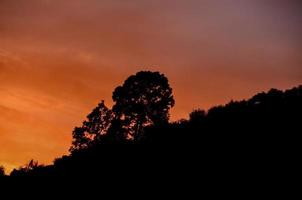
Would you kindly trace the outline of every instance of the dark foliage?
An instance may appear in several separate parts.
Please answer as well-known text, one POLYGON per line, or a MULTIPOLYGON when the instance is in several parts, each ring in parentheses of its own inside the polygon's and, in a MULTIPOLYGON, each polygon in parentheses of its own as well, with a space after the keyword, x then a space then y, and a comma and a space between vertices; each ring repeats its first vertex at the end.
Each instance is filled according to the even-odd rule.
POLYGON ((117 117, 122 122, 123 126, 127 131, 128 138, 138 139, 144 128, 149 125, 157 125, 161 124, 168 123, 169 117, 169 109, 173 107, 175 103, 174 100, 171 87, 169 86, 168 79, 162 74, 158 72, 143 71, 138 73, 135 75, 131 76, 126 80, 122 86, 117 87, 113 93, 113 100, 115 103, 113 110, 117 117))
MULTIPOLYGON (((62 176, 75 176, 88 175, 114 178, 123 175, 140 174, 147 177, 150 173, 145 169, 151 169, 166 173, 172 173, 173 169, 178 168, 183 163, 197 170, 204 165, 208 165, 216 169, 219 165, 226 165, 235 154, 237 161, 255 155, 259 156, 264 162, 275 156, 290 156, 292 152, 297 152, 300 145, 302 110, 302 86, 285 91, 273 89, 266 93, 260 93, 248 100, 238 101, 233 101, 223 106, 214 107, 207 111, 196 109, 190 115, 189 120, 182 120, 168 124, 168 109, 174 105, 172 91, 163 75, 143 72, 129 78, 123 85, 115 90, 113 99, 116 103, 112 112, 107 109, 100 109, 105 105, 100 106, 89 115, 88 119, 78 131, 83 135, 82 128, 94 137, 100 138, 91 145, 72 151, 71 155, 56 159, 53 165, 45 167, 31 164, 14 171, 11 175, 62 176), (141 125, 145 124, 141 130, 135 134, 140 134, 140 140, 122 139, 125 135, 124 120, 128 117, 141 125), (157 81, 153 83, 153 76, 157 77, 160 85, 164 85, 164 89, 160 89, 157 81), (106 123, 103 127, 104 119, 102 113, 107 113, 105 121, 110 121, 110 128, 106 123), (167 99, 158 105, 158 98, 167 99), (224 158, 218 165, 217 160, 221 160, 222 154, 224 158), (137 84, 142 87, 136 88, 137 84)), ((244 162, 252 165, 248 160, 244 162)))
POLYGON ((47 171, 47 167, 43 166, 45 165, 40 165, 39 166, 38 161, 30 160, 25 166, 21 167, 17 170, 18 169, 14 169, 11 173, 10 176, 14 177, 15 176, 27 176, 38 175, 43 174, 44 171, 47 171))
POLYGON ((5 175, 5 168, 2 166, 0 166, 0 177, 6 176, 5 175))
POLYGON ((169 119, 169 109, 174 106, 174 100, 172 94, 172 90, 169 85, 168 80, 164 75, 157 72, 143 71, 129 77, 122 86, 117 87, 113 93, 113 100, 115 103, 112 110, 106 107, 103 100, 87 117, 87 120, 83 122, 82 127, 76 127, 73 132, 73 141, 70 150, 71 153, 85 149, 95 145, 113 143, 129 143, 135 140, 139 140, 142 136, 145 126, 167 124, 169 119))
POLYGON ((72 152, 84 149, 89 147, 100 141, 102 136, 106 134, 107 134, 114 116, 111 110, 106 107, 104 103, 104 100, 87 116, 87 120, 83 122, 82 126, 80 127, 76 127, 73 132, 72 134, 73 138, 72 145, 70 149, 70 152, 72 152))

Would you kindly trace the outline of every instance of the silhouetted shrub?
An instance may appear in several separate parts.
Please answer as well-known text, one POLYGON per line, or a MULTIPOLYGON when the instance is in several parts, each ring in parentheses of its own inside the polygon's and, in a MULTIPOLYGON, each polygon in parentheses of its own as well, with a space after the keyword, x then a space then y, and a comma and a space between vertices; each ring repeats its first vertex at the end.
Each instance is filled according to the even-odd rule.
POLYGON ((2 166, 0 166, 0 177, 3 176, 5 176, 5 168, 2 166))

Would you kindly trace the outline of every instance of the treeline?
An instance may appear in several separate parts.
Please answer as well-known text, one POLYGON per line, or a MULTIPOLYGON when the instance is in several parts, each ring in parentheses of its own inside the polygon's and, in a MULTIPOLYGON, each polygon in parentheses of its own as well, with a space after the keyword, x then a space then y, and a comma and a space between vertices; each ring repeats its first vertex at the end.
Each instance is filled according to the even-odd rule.
POLYGON ((238 155, 243 157, 250 153, 261 152, 268 152, 281 153, 290 148, 299 147, 299 136, 301 132, 302 106, 302 86, 297 87, 284 91, 273 89, 266 93, 262 92, 247 100, 239 101, 233 101, 223 106, 214 107, 206 111, 198 109, 192 112, 188 120, 182 120, 175 122, 169 122, 169 109, 173 107, 175 103, 168 80, 164 75, 157 72, 140 72, 126 79, 123 85, 117 87, 113 94, 113 100, 115 104, 110 110, 103 101, 89 114, 81 126, 74 129, 73 134, 73 140, 69 155, 55 160, 52 166, 41 166, 36 162, 32 161, 25 166, 12 172, 10 176, 67 176, 90 175, 115 176, 123 174, 139 173, 146 174, 146 167, 164 171, 184 163, 197 167, 203 162, 208 162, 220 155, 238 155))

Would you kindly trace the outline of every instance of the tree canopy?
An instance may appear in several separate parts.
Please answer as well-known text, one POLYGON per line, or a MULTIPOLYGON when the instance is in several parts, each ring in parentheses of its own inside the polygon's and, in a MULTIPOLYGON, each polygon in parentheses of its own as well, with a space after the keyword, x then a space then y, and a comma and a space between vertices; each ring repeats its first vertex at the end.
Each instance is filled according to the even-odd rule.
POLYGON ((114 105, 112 110, 105 106, 104 100, 87 116, 81 127, 76 127, 73 132, 73 141, 70 150, 72 152, 86 148, 92 145, 111 140, 118 141, 133 140, 138 139, 146 126, 163 124, 168 123, 169 117, 169 110, 174 106, 175 102, 172 94, 172 90, 165 75, 161 74, 158 72, 143 71, 129 77, 122 86, 118 86, 113 93, 113 97, 114 105))
POLYGON ((122 86, 118 86, 113 93, 113 100, 115 103, 113 110, 117 118, 123 121, 124 126, 128 130, 129 136, 135 139, 138 137, 144 127, 148 125, 157 125, 167 123, 169 119, 169 110, 174 106, 175 102, 172 93, 172 89, 170 86, 166 77, 158 72, 143 71, 131 76, 124 82, 122 86))
POLYGON ((75 127, 75 128, 72 134, 73 137, 72 146, 70 150, 71 152, 89 147, 89 146, 94 144, 95 142, 100 140, 103 135, 107 134, 109 129, 111 125, 111 122, 114 116, 111 110, 105 106, 105 105, 104 101, 101 101, 97 107, 87 116, 87 120, 84 121, 81 127, 75 127))

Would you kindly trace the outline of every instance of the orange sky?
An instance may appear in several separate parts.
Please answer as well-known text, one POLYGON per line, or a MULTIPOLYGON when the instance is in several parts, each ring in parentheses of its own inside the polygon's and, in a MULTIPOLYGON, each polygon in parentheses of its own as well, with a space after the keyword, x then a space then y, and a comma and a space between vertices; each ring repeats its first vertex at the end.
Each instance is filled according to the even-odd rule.
POLYGON ((49 163, 56 157, 66 154, 71 142, 71 132, 74 126, 79 125, 92 108, 103 98, 111 106, 111 94, 114 88, 130 75, 140 70, 159 70, 167 75, 174 90, 176 105, 172 112, 172 120, 185 118, 193 108, 208 108, 213 105, 225 103, 232 99, 246 98, 258 92, 274 87, 285 89, 302 83, 302 50, 301 39, 302 31, 301 2, 297 0, 154 0, 72 0, 0 0, 0 147, 0 163, 8 169, 21 165, 33 158, 43 163, 49 163))

